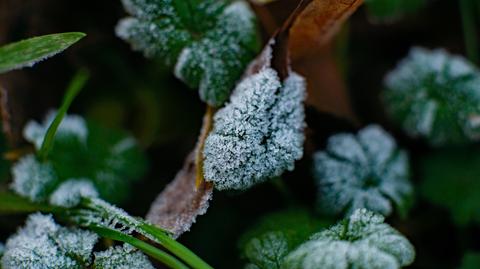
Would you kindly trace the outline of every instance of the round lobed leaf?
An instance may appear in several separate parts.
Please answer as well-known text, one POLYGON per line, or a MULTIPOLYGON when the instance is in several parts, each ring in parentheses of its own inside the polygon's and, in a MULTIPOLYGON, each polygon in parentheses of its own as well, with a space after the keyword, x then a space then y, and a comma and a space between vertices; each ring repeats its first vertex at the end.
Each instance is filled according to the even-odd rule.
POLYGON ((409 167, 407 153, 397 148, 395 140, 378 125, 370 125, 361 130, 356 136, 349 134, 337 134, 328 139, 326 150, 318 152, 314 155, 314 164, 313 171, 318 187, 318 206, 321 212, 328 214, 338 214, 344 212, 351 214, 355 209, 364 208, 386 215, 390 215, 393 209, 392 204, 396 205, 402 215, 405 215, 411 201, 413 191, 409 179, 409 167))

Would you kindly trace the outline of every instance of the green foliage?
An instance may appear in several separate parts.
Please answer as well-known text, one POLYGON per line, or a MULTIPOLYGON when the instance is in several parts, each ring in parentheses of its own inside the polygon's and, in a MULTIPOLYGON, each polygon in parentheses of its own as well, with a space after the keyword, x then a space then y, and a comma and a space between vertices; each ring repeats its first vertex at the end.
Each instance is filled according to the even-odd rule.
POLYGON ((460 225, 465 225, 473 221, 480 222, 480 154, 477 147, 469 149, 461 149, 439 150, 430 154, 423 159, 421 165, 421 177, 422 181, 421 188, 421 194, 433 203, 449 209, 454 221, 460 225))
MULTIPOLYGON (((146 159, 134 138, 122 131, 102 127, 94 123, 88 122, 79 116, 73 115, 67 115, 59 126, 46 161, 35 165, 42 167, 48 167, 50 175, 56 179, 48 181, 48 185, 38 185, 30 179, 24 177, 14 176, 14 184, 23 178, 35 187, 44 189, 45 193, 35 201, 45 200, 62 182, 73 179, 87 179, 93 183, 101 197, 111 202, 120 202, 128 196, 130 183, 134 180, 139 179, 145 171, 146 165, 146 159)), ((24 131, 25 138, 36 146, 37 150, 43 149, 44 138, 54 120, 58 114, 50 112, 42 124, 32 121, 27 124, 24 131)), ((24 168, 15 164, 14 169, 21 176, 24 168)), ((14 188, 21 195, 20 188, 14 188)))
POLYGON ((321 212, 327 214, 334 214, 345 213, 349 216, 355 209, 364 208, 386 215, 392 214, 394 204, 401 215, 405 216, 412 203, 413 191, 409 178, 409 160, 406 152, 398 148, 394 139, 378 125, 370 125, 359 131, 357 135, 344 133, 334 135, 328 139, 326 150, 315 153, 313 171, 318 187, 318 207, 321 212))
POLYGON ((256 30, 256 21, 253 13, 245 2, 241 1, 232 2, 221 0, 156 0, 152 1, 140 0, 123 0, 124 8, 133 16, 122 20, 118 25, 116 31, 118 36, 132 44, 133 49, 143 51, 146 57, 156 57, 162 59, 168 66, 174 66, 176 76, 192 88, 199 88, 199 93, 202 100, 213 106, 220 106, 228 97, 236 82, 242 74, 246 66, 255 56, 259 49, 259 42, 256 30))
POLYGON ((413 247, 408 240, 397 231, 384 222, 383 216, 376 214, 365 209, 358 209, 348 218, 326 230, 313 235, 310 240, 301 245, 287 256, 281 266, 282 269, 314 269, 318 268, 329 269, 365 268, 374 269, 396 269, 411 264, 415 257, 415 252, 413 247))
POLYGON ((36 37, 5 45, 0 48, 0 73, 2 73, 21 68, 34 66, 34 64, 61 52, 72 45, 77 42, 85 36, 85 33, 72 32, 70 33, 66 33, 54 34, 36 37))
POLYGON ((477 141, 480 137, 480 71, 473 65, 460 56, 451 55, 442 49, 432 50, 432 51, 420 48, 413 48, 406 59, 402 60, 396 68, 386 76, 385 82, 386 86, 385 97, 386 107, 394 121, 401 125, 406 133, 413 137, 424 137, 432 146, 439 146, 457 144, 466 144, 472 141, 477 141))
POLYGON ((476 252, 467 252, 464 256, 461 264, 460 269, 476 269, 480 268, 480 253, 476 252))
POLYGON ((242 252, 242 256, 249 262, 247 268, 272 269, 279 269, 283 258, 291 251, 307 239, 312 234, 322 228, 327 226, 327 223, 314 219, 305 209, 290 209, 290 210, 272 213, 263 217, 254 226, 242 236, 239 242, 239 246, 242 252))
POLYGON ((365 0, 367 7, 369 15, 376 21, 380 21, 387 22, 396 20, 404 16, 415 12, 421 8, 426 4, 426 0, 365 0))

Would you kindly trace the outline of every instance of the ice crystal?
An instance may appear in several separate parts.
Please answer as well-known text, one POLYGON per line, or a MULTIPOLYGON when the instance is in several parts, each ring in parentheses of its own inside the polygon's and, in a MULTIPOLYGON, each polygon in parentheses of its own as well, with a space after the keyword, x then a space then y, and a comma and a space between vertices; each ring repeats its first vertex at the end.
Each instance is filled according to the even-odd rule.
MULTIPOLYGON (((58 128, 56 134, 56 139, 64 139, 69 136, 76 137, 80 142, 86 143, 86 141, 88 134, 87 124, 83 118, 77 115, 66 115, 63 119, 58 128)), ((23 135, 25 139, 35 145, 36 149, 39 150, 42 144, 46 133, 48 128, 53 121, 56 115, 56 111, 52 110, 53 111, 48 112, 42 124, 35 121, 29 121, 26 125, 23 131, 23 135)))
MULTIPOLYGON (((47 161, 39 165, 50 168, 57 177, 56 184, 72 179, 80 179, 91 181, 101 197, 113 202, 120 202, 128 195, 128 187, 131 181, 140 177, 145 169, 145 158, 135 139, 119 130, 108 129, 87 121, 76 115, 67 115, 61 123, 54 139, 52 148, 47 161)), ((54 117, 55 112, 49 112, 42 124, 32 121, 27 124, 24 130, 25 138, 34 144, 38 151, 43 141, 43 137, 54 117)), ((41 189, 46 189, 51 192, 44 192, 40 198, 45 199, 54 191, 51 185, 45 186, 45 182, 35 181, 29 178, 25 178, 25 182, 41 189)), ((14 169, 14 174, 25 175, 29 170, 19 164, 18 169, 14 169)))
POLYGON ((77 205, 81 200, 81 198, 88 197, 98 197, 98 193, 95 187, 91 181, 87 179, 71 179, 64 182, 54 191, 50 197, 50 203, 54 205, 66 207, 72 207, 77 205))
POLYGON ((405 214, 410 202, 412 193, 412 187, 409 181, 409 169, 407 153, 398 149, 393 138, 380 127, 376 125, 370 125, 359 132, 357 136, 350 134, 338 134, 330 137, 325 151, 317 152, 314 156, 314 176, 318 185, 318 205, 321 211, 327 214, 337 214, 347 211, 347 215, 359 208, 365 208, 386 215, 392 214, 392 203, 396 205, 401 214, 405 214))
POLYGON ((91 232, 73 228, 68 228, 62 227, 56 224, 50 215, 37 214, 29 215, 25 227, 21 229, 7 241, 4 255, 1 261, 1 268, 6 269, 52 269, 56 268, 75 269, 83 269, 91 264, 91 253, 98 238, 97 235, 91 232))
POLYGON ((122 246, 111 247, 104 251, 95 253, 94 269, 135 269, 139 268, 146 269, 155 269, 146 256, 142 252, 127 244, 125 244, 122 246))
POLYGON ((402 60, 396 68, 386 76, 385 82, 386 86, 385 97, 386 104, 392 118, 402 126, 406 133, 413 137, 425 137, 431 145, 437 146, 453 144, 462 144, 480 139, 480 74, 479 70, 462 57, 450 55, 444 49, 439 49, 430 51, 422 48, 413 48, 406 59, 402 60))
POLYGON ((123 0, 124 7, 133 17, 125 18, 118 24, 116 32, 119 37, 131 43, 133 49, 143 51, 146 57, 158 57, 174 68, 177 77, 193 88, 199 88, 200 98, 210 104, 216 106, 221 105, 228 97, 231 90, 241 75, 246 66, 255 55, 258 49, 258 38, 256 32, 256 21, 253 13, 246 2, 240 1, 233 2, 212 0, 156 0, 152 1, 138 0, 123 0))
POLYGON ((229 103, 223 108, 218 111, 214 117, 214 128, 206 140, 204 151, 204 172, 206 180, 214 182, 216 188, 221 190, 230 189, 245 189, 273 177, 279 176, 286 170, 293 170, 295 161, 300 159, 303 154, 304 130, 304 112, 303 103, 305 96, 305 80, 293 72, 282 84, 275 70, 264 67, 261 71, 242 80, 233 92, 229 103))
POLYGON ((415 257, 415 252, 413 247, 407 239, 397 231, 384 222, 383 216, 376 214, 365 209, 358 209, 348 218, 336 225, 326 230, 313 235, 310 240, 301 245, 287 256, 282 264, 282 269, 314 269, 318 268, 329 269, 365 268, 374 269, 396 269, 411 264, 415 257))
POLYGON ((43 163, 37 160, 35 156, 31 155, 27 155, 19 160, 12 168, 13 181, 11 188, 18 194, 28 198, 33 201, 42 201, 46 199, 50 193, 55 187, 58 182, 58 179, 53 167, 50 163, 46 162, 43 163))

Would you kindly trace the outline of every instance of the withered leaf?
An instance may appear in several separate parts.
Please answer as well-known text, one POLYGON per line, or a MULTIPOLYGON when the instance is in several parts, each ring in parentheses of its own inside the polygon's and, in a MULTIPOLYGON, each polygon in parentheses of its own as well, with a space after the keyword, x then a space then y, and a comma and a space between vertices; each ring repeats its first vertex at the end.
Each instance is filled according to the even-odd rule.
POLYGON ((290 30, 290 34, 289 47, 292 60, 307 56, 311 53, 317 51, 320 46, 326 44, 338 32, 342 25, 348 18, 363 2, 363 0, 305 0, 299 4, 305 6, 297 17, 290 30))
POLYGON ((197 216, 205 214, 207 210, 213 194, 213 184, 207 182, 203 179, 202 164, 203 157, 201 155, 206 137, 211 128, 213 113, 213 108, 207 106, 207 111, 204 117, 204 120, 200 136, 194 151, 188 155, 181 170, 177 174, 172 182, 160 193, 152 204, 146 217, 148 221, 171 232, 176 239, 183 233, 189 230, 192 225, 196 220, 197 216))

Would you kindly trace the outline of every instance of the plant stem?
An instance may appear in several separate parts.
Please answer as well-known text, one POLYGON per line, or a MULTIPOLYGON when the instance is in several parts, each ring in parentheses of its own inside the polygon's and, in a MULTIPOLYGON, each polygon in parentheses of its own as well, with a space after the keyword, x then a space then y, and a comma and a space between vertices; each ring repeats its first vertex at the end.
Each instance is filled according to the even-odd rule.
POLYGON ((213 268, 191 251, 187 248, 169 236, 162 230, 158 228, 153 225, 146 223, 144 223, 140 228, 152 236, 159 241, 161 245, 181 259, 187 264, 196 269, 213 269, 213 268))
POLYGON ((47 157, 50 150, 53 145, 54 138, 57 130, 68 109, 73 101, 80 91, 83 88, 89 77, 89 73, 85 70, 82 69, 76 74, 70 83, 66 92, 61 106, 58 110, 56 115, 54 119, 48 128, 43 141, 41 147, 38 152, 38 156, 39 156, 41 160, 45 160, 47 157))
POLYGON ((467 53, 467 57, 474 63, 479 64, 479 49, 478 45, 477 32, 474 13, 475 11, 475 3, 471 0, 460 0, 459 2, 463 28, 465 44, 467 53))
POLYGON ((65 209, 52 206, 47 204, 31 202, 31 201, 27 199, 10 192, 0 192, 0 214, 17 214, 30 213, 39 211, 51 213, 59 212, 65 209))
POLYGON ((148 255, 173 269, 187 269, 189 268, 177 259, 169 254, 141 240, 129 235, 120 232, 115 230, 103 227, 95 226, 89 226, 89 230, 90 229, 101 236, 106 238, 127 243, 141 250, 148 255))

